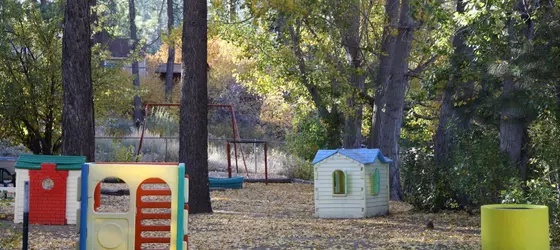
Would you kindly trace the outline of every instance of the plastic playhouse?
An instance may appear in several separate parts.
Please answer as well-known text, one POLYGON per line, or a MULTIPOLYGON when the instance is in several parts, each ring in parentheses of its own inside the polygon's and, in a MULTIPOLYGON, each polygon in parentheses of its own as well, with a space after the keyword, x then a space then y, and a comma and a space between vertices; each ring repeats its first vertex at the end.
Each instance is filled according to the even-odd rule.
POLYGON ((315 215, 321 218, 361 218, 387 214, 389 210, 389 164, 392 160, 383 156, 379 149, 367 149, 353 149, 319 150, 316 155, 313 161, 314 169, 314 187, 315 215))
POLYGON ((19 223, 23 222, 24 190, 23 182, 30 181, 30 193, 29 222, 32 224, 57 224, 59 225, 76 223, 76 212, 79 207, 79 203, 75 198, 77 193, 81 167, 85 161, 85 157, 79 156, 26 155, 21 155, 15 164, 16 180, 16 194, 15 201, 14 222, 19 223))
POLYGON ((82 179, 77 200, 81 201, 78 223, 80 230, 79 250, 96 249, 142 249, 142 244, 151 243, 169 243, 169 250, 187 249, 188 239, 187 225, 188 221, 188 208, 186 204, 188 200, 188 178, 185 178, 185 169, 184 164, 174 165, 109 164, 84 164, 81 171, 82 179), (130 202, 128 212, 122 213, 105 213, 94 211, 94 198, 96 185, 108 177, 116 177, 127 183, 130 189, 130 202), (171 195, 171 202, 148 202, 143 200, 142 196, 156 196, 159 195, 171 195), (145 225, 141 222, 148 219, 169 219, 171 222, 169 226, 156 225, 158 226, 145 225), (143 189, 142 184, 164 183, 169 186, 169 190, 155 190, 143 189), (141 234, 147 231, 170 231, 170 237, 145 237, 141 234), (171 208, 171 213, 150 213, 143 211, 147 208, 171 208))

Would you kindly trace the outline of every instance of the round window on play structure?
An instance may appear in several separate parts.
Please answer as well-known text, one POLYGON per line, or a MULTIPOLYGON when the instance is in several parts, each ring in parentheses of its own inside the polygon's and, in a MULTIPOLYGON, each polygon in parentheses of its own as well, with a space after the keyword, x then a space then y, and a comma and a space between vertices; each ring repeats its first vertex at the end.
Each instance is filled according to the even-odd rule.
POLYGON ((54 186, 54 182, 53 180, 49 178, 45 178, 44 180, 43 178, 42 184, 42 188, 46 190, 51 190, 54 186))

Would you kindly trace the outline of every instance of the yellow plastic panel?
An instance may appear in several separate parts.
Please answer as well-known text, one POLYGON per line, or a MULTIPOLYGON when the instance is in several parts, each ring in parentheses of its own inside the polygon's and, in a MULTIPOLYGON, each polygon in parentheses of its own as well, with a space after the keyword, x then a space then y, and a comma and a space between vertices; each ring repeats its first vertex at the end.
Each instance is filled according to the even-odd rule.
POLYGON ((481 232, 482 250, 550 250, 548 215, 548 207, 538 205, 516 204, 500 204, 498 205, 486 205, 481 207, 481 223, 482 225, 481 232))
POLYGON ((119 249, 125 243, 131 250, 134 243, 135 214, 136 208, 135 200, 137 196, 136 191, 141 182, 147 179, 156 177, 161 179, 166 182, 172 192, 171 203, 171 224, 170 237, 171 239, 170 250, 176 250, 177 228, 177 213, 179 192, 177 192, 178 188, 178 165, 174 166, 151 165, 141 164, 136 165, 130 164, 90 164, 89 170, 88 187, 88 231, 93 232, 99 232, 101 236, 98 237, 98 233, 88 234, 87 245, 87 249, 108 249, 99 245, 113 246, 117 244, 120 233, 118 233, 118 227, 123 229, 125 239, 124 243, 120 243, 115 249, 119 249), (108 177, 116 177, 124 181, 128 186, 130 193, 130 206, 127 213, 98 213, 93 211, 93 200, 95 187, 99 182, 108 177), (118 235, 115 239, 111 238, 104 242, 99 242, 99 238, 104 238, 106 235, 118 235), (103 226, 108 223, 112 223, 115 225, 107 226, 103 226), (127 225, 119 224, 124 221, 127 225), (116 220, 119 223, 115 224, 116 220))
POLYGON ((96 249, 128 250, 128 234, 129 236, 128 224, 129 224, 127 220, 112 220, 100 220, 96 221, 97 226, 96 235, 91 237, 96 237, 96 249))

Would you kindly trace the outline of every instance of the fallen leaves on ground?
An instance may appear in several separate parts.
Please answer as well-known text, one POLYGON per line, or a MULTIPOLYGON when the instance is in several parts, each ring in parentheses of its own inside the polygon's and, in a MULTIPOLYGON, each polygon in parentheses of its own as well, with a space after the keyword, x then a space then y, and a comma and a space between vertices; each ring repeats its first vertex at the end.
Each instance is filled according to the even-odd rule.
POLYGON ((479 232, 480 217, 468 215, 462 212, 453 212, 433 214, 414 212, 408 204, 400 202, 391 202, 391 215, 364 219, 321 219, 313 217, 314 205, 312 185, 296 184, 248 184, 244 189, 215 192, 212 195, 213 214, 204 214, 190 215, 190 248, 195 249, 228 249, 247 248, 299 249, 306 248, 329 249, 480 249, 480 239, 479 232), (434 230, 427 230, 425 224, 431 220, 435 226, 434 230))
MULTIPOLYGON (((211 192, 214 213, 189 215, 189 249, 363 249, 480 249, 480 217, 461 212, 445 212, 433 214, 414 211, 409 204, 398 202, 391 202, 390 207, 391 215, 364 219, 320 219, 313 216, 314 207, 313 186, 305 184, 246 184, 243 189, 211 192), (435 226, 433 230, 426 229, 426 225, 431 220, 435 226)), ((78 236, 74 226, 40 226, 32 225, 30 231, 30 249, 74 249, 78 236)), ((21 224, 16 225, 9 221, 0 221, 0 249, 21 249, 21 224)), ((102 203, 110 204, 110 210, 128 203, 128 196, 102 196, 102 203)))

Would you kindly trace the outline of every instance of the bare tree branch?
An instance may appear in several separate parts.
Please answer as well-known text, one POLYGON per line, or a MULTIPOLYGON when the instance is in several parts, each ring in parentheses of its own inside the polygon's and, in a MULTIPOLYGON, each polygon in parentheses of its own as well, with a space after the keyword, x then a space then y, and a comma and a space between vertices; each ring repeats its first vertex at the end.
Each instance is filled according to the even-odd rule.
POLYGON ((439 55, 437 55, 432 57, 425 62, 419 65, 414 69, 413 70, 409 70, 407 74, 405 74, 409 77, 415 77, 419 76, 422 72, 439 58, 439 55))

